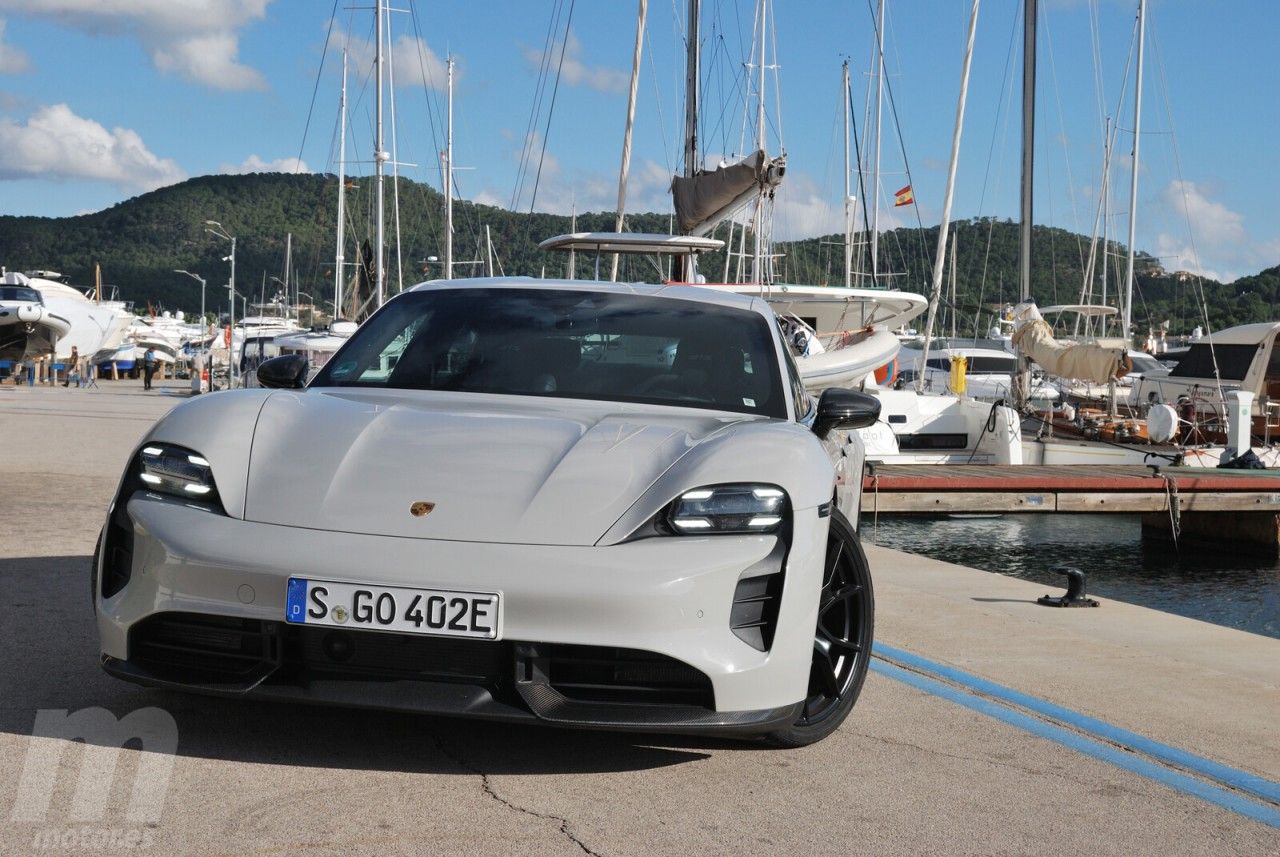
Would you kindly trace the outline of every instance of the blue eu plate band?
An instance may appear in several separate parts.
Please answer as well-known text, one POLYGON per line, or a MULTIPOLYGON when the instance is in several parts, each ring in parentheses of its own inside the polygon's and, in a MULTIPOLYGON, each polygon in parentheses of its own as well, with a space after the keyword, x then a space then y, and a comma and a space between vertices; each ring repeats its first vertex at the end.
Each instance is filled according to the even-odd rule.
POLYGON ((293 623, 305 623, 306 617, 305 609, 307 592, 307 580, 292 577, 288 579, 286 597, 286 621, 293 623))

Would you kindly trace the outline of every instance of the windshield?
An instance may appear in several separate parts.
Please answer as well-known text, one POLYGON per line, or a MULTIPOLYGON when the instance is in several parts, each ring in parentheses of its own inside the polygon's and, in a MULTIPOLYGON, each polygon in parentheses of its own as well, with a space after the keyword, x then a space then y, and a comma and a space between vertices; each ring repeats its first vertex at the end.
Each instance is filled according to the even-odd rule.
POLYGON ((410 292, 396 299, 360 328, 314 380, 312 386, 373 387, 511 394, 648 403, 725 410, 787 419, 787 411, 774 343, 766 318, 753 312, 697 302, 624 293, 538 288, 461 288, 410 292))
POLYGON ((6 301, 25 302, 42 303, 42 299, 40 293, 34 289, 16 286, 0 286, 0 300, 6 301))

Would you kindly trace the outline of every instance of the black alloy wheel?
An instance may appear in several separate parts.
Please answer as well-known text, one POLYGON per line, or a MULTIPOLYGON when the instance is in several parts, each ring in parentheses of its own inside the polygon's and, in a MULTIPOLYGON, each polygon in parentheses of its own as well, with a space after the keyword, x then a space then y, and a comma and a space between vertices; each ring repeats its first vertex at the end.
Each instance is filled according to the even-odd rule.
POLYGON ((798 747, 818 741, 835 731, 847 716, 856 701, 865 678, 871 654, 874 625, 874 597, 869 567, 855 531, 838 512, 832 518, 828 537, 826 563, 819 603, 807 696, 799 719, 792 726, 769 735, 771 741, 779 746, 798 747))

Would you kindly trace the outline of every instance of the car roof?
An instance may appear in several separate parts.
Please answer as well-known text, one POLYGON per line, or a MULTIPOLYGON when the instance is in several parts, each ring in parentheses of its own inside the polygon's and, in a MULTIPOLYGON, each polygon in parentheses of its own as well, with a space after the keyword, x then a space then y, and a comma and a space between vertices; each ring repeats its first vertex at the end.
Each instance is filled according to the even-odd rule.
POLYGON ((427 281, 413 286, 405 291, 426 291, 440 289, 532 288, 572 291, 613 292, 683 300, 756 311, 772 318, 773 314, 767 303, 754 296, 736 294, 732 292, 681 284, 623 283, 576 279, 547 279, 528 277, 487 277, 427 281))

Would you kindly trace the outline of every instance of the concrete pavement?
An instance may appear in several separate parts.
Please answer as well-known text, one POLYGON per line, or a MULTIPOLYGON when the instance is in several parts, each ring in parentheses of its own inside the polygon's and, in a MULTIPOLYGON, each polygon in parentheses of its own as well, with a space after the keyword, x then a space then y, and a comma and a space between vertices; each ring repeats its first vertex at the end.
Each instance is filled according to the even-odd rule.
MULTIPOLYGON (((99 670, 88 588, 88 561, 102 516, 131 448, 154 419, 183 399, 118 381, 99 390, 0 388, 0 432, 8 450, 0 462, 0 624, 7 680, 0 719, 0 812, 13 808, 37 710, 102 706, 120 717, 145 706, 163 707, 179 724, 179 745, 162 817, 153 826, 131 824, 124 811, 141 752, 122 750, 107 812, 99 818, 74 819, 73 793, 84 747, 66 746, 48 812, 40 822, 10 820, 0 831, 3 853, 30 853, 57 840, 57 852, 131 833, 153 853, 767 854, 797 851, 866 854, 1105 854, 1276 853, 1278 830, 878 674, 871 674, 852 718, 833 737, 812 748, 783 752, 730 742, 561 731, 392 714, 220 700, 144 689, 110 679, 99 670)), ((869 546, 877 588, 877 639, 1257 774, 1280 780, 1280 642, 1108 601, 1100 610, 1054 610, 1033 606, 1041 586, 869 546)))

